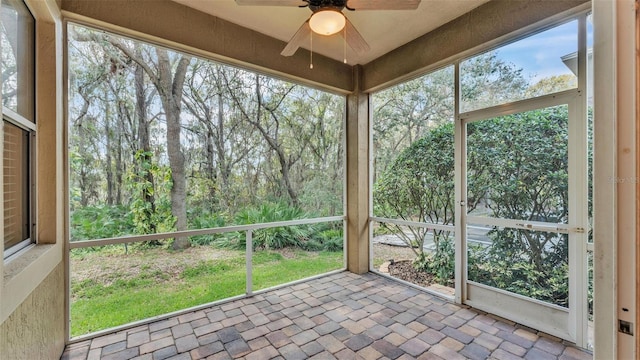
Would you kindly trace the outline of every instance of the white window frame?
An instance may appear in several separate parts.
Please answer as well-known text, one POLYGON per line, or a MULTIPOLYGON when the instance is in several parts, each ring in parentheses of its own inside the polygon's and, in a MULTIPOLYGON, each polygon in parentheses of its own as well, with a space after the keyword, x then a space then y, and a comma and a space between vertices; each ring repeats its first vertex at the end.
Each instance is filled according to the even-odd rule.
MULTIPOLYGON (((31 103, 34 119, 31 120, 20 114, 8 108, 2 107, 3 128, 5 123, 11 124, 28 133, 28 167, 27 187, 29 192, 28 197, 28 212, 29 232, 27 238, 9 248, 3 248, 3 258, 5 262, 13 260, 16 255, 29 248, 37 243, 36 234, 36 210, 36 185, 35 181, 36 161, 36 151, 35 153, 37 127, 35 123, 36 104, 35 93, 35 78, 36 80, 35 67, 36 48, 35 32, 36 20, 31 10, 26 2, 20 1, 31 16, 33 25, 32 34, 33 38, 31 42, 32 49, 28 53, 32 58, 33 67, 29 69, 32 73, 29 78, 32 79, 31 103)), ((2 133, 4 140, 4 129, 2 133)))

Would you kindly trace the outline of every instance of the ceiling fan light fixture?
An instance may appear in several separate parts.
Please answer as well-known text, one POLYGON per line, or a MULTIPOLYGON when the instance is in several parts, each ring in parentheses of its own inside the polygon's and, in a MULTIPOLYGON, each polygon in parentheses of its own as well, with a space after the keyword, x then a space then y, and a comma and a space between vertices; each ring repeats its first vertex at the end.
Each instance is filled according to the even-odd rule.
POLYGON ((342 30, 345 26, 346 20, 344 16, 341 12, 334 10, 321 10, 314 13, 311 17, 309 21, 309 25, 312 31, 320 35, 332 35, 337 33, 342 30))

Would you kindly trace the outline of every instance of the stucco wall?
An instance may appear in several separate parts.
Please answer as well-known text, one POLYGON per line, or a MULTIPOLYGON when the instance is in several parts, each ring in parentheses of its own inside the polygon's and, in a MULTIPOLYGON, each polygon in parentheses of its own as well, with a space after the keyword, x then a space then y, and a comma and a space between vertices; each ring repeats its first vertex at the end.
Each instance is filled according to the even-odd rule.
POLYGON ((0 358, 9 360, 35 360, 58 359, 63 351, 65 342, 64 315, 64 265, 61 261, 46 278, 8 318, 0 326, 0 347, 1 351, 0 358))

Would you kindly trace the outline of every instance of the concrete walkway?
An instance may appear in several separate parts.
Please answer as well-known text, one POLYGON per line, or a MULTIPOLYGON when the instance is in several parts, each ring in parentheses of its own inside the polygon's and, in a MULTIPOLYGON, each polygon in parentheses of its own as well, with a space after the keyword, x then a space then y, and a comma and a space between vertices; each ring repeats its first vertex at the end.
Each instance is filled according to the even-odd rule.
POLYGON ((592 359, 591 354, 576 348, 553 337, 476 310, 453 304, 410 287, 374 274, 357 275, 347 272, 332 275, 168 319, 74 344, 68 346, 61 359, 178 359, 182 360, 197 359, 402 359, 592 359))

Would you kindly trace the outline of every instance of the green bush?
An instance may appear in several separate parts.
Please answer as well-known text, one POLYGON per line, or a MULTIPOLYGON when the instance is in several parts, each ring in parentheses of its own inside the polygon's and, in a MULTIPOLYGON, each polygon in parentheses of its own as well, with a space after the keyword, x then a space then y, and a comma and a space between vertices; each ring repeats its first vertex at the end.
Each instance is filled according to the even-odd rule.
POLYGON ((121 236, 134 234, 136 227, 134 224, 133 217, 128 208, 124 206, 116 206, 103 205, 99 206, 94 206, 75 209, 71 214, 70 229, 70 235, 71 241, 88 240, 121 236))
POLYGON ((435 276, 435 281, 440 284, 447 286, 452 286, 454 282, 455 268, 455 246, 452 240, 447 238, 439 241, 436 245, 436 249, 435 252, 421 252, 419 256, 414 259, 413 266, 418 270, 429 273, 435 276))
MULTIPOLYGON (((202 229, 223 227, 226 226, 226 221, 223 215, 210 213, 211 212, 204 212, 197 208, 190 211, 188 215, 189 220, 189 227, 192 229, 202 229)), ((190 238, 191 245, 211 245, 225 236, 222 234, 210 234, 204 235, 194 236, 190 238)))
MULTIPOLYGON (((454 200, 455 191, 454 180, 454 130, 453 123, 446 123, 432 129, 426 134, 401 152, 393 162, 376 180, 373 189, 374 213, 381 217, 445 224, 453 224, 455 211, 454 200)), ((377 234, 386 229, 393 233, 407 245, 413 249, 417 256, 423 256, 424 242, 428 229, 419 227, 410 227, 411 235, 407 234, 401 227, 391 224, 382 224, 377 230, 377 234)), ((447 238, 447 232, 435 231, 433 235, 435 243, 447 238)))
MULTIPOLYGON (((294 246, 300 246, 302 242, 308 240, 310 234, 313 230, 312 226, 289 226, 255 230, 252 235, 253 245, 254 249, 279 249, 294 246)), ((306 217, 300 209, 280 203, 267 203, 255 208, 249 208, 239 211, 236 215, 234 221, 234 225, 241 225, 265 223, 298 219, 306 217)), ((226 233, 218 239, 214 240, 212 244, 219 247, 241 250, 246 248, 246 237, 245 232, 226 233)))
POLYGON ((564 262, 556 264, 547 262, 545 267, 541 269, 532 262, 523 258, 505 257, 501 253, 481 245, 470 245, 468 255, 468 277, 473 281, 512 292, 518 294, 562 306, 568 306, 568 264, 564 262))
MULTIPOLYGON (((467 175, 466 211, 481 210, 496 218, 521 219, 554 223, 566 223, 568 214, 568 191, 567 106, 557 106, 552 108, 530 111, 467 124, 467 175)), ((392 165, 378 177, 374 186, 374 209, 380 216, 452 225, 455 211, 454 200, 454 160, 453 125, 445 124, 432 129, 422 138, 414 142, 400 153, 392 165)), ((567 275, 568 242, 553 232, 529 231, 514 229, 494 229, 487 233, 492 245, 485 247, 471 246, 468 258, 468 279, 526 296, 565 306, 568 298, 567 275)), ((453 247, 446 233, 434 233, 436 250, 433 254, 423 253, 424 230, 411 229, 410 236, 399 227, 388 226, 416 253, 415 267, 433 274, 439 282, 445 282, 453 277, 453 247)))
POLYGON ((335 229, 329 229, 322 231, 318 233, 319 243, 321 244, 321 248, 319 250, 334 252, 338 252, 343 251, 344 238, 343 231, 342 227, 335 229))
MULTIPOLYGON (((294 247, 309 251, 342 251, 343 236, 341 227, 334 227, 329 224, 309 224, 305 225, 287 226, 262 229, 253 231, 252 238, 254 250, 271 249, 280 249, 294 247)), ((257 224, 301 219, 314 217, 314 214, 306 213, 299 208, 280 203, 267 203, 255 208, 250 208, 242 210, 236 214, 234 222, 236 225, 257 224)), ((226 233, 213 240, 211 244, 220 248, 243 250, 246 246, 246 233, 242 232, 226 233)))

